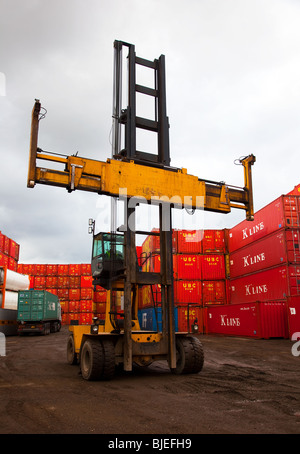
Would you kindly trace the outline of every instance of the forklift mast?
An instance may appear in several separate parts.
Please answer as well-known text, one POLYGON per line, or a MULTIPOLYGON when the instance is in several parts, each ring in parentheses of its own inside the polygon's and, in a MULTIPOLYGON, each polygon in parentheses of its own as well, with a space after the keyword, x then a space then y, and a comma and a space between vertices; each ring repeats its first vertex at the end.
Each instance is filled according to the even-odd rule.
MULTIPOLYGON (((170 164, 169 141, 169 121, 167 116, 166 101, 165 59, 164 54, 152 62, 136 56, 134 45, 121 41, 114 41, 114 91, 113 114, 113 159, 128 162, 132 161, 140 165, 165 169, 169 169, 170 164), (157 135, 157 153, 152 153, 147 150, 137 150, 137 129, 149 131, 157 135), (150 97, 153 101, 154 119, 144 118, 137 116, 136 93, 150 97), (123 48, 128 48, 127 60, 128 72, 127 105, 123 108, 122 103, 123 85, 123 48), (137 83, 137 65, 153 72, 152 80, 154 86, 148 87, 137 83), (122 148, 122 125, 125 129, 124 148, 122 148)), ((130 370, 132 362, 131 331, 132 327, 132 285, 155 284, 159 282, 161 286, 163 323, 165 329, 163 335, 168 338, 169 363, 171 368, 175 368, 176 364, 175 332, 173 282, 172 237, 171 214, 171 208, 170 204, 162 202, 159 207, 160 241, 161 273, 140 272, 137 267, 136 246, 136 234, 143 233, 135 230, 135 214, 136 206, 130 207, 129 202, 125 208, 124 221, 125 228, 124 237, 125 250, 124 265, 124 329, 125 333, 124 354, 124 370, 130 370), (166 231, 165 226, 169 227, 166 231)), ((117 265, 116 261, 112 259, 111 266, 117 265)), ((114 280, 110 280, 111 286, 114 280)))

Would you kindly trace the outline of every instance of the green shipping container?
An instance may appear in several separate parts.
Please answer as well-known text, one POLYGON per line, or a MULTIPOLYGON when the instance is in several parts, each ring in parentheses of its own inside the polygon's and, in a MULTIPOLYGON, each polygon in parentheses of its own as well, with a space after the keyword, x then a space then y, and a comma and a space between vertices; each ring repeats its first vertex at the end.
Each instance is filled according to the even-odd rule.
POLYGON ((28 290, 24 291, 18 291, 18 308, 17 321, 21 322, 34 321, 61 320, 61 308, 58 297, 50 292, 40 290, 28 290))

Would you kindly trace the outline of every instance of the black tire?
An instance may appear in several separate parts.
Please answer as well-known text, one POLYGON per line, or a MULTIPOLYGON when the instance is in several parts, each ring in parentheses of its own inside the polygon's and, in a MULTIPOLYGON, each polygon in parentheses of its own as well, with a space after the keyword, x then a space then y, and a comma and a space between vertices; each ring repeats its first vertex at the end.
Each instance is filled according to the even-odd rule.
POLYGON ((109 340, 103 340, 102 343, 104 355, 104 363, 103 367, 102 380, 108 380, 112 379, 115 373, 115 350, 113 342, 109 340))
POLYGON ((176 342, 177 357, 176 368, 172 371, 176 374, 188 374, 197 373, 201 371, 203 366, 204 361, 204 357, 203 348, 201 342, 195 337, 177 337, 176 342))
POLYGON ((86 380, 92 381, 93 380, 99 380, 102 378, 104 362, 104 355, 102 343, 98 340, 86 340, 83 345, 81 350, 80 357, 80 366, 82 377, 86 380))
POLYGON ((50 326, 50 332, 53 333, 57 332, 58 328, 57 326, 57 322, 53 322, 55 323, 51 323, 50 326))
POLYGON ((74 365, 78 364, 78 360, 77 355, 75 351, 75 347, 73 335, 71 334, 68 339, 67 344, 67 361, 70 365, 74 365))
POLYGON ((43 329, 43 335, 49 335, 50 333, 50 323, 45 323, 43 329))

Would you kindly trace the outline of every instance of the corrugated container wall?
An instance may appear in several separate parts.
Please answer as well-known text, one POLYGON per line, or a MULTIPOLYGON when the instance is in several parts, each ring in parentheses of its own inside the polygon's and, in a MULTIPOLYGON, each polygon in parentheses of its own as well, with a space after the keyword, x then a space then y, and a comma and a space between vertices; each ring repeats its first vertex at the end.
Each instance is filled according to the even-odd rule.
POLYGON ((282 300, 290 296, 300 295, 300 265, 283 265, 244 276, 235 279, 231 279, 230 284, 230 295, 232 304, 236 304, 248 302, 275 300, 282 300))
POLYGON ((229 261, 230 265, 230 277, 233 278, 252 273, 281 264, 300 262, 300 230, 296 230, 281 230, 267 236, 231 253, 229 261))
POLYGON ((229 232, 229 252, 232 252, 266 236, 275 231, 284 228, 292 228, 296 229, 300 227, 299 200, 299 196, 281 196, 260 210, 255 213, 254 221, 243 221, 234 227, 229 232))
POLYGON ((272 301, 267 302, 257 302, 250 304, 243 304, 220 306, 215 306, 207 308, 206 329, 207 333, 214 333, 226 335, 243 336, 247 337, 264 338, 268 339, 273 337, 280 338, 289 338, 286 306, 286 302, 272 301))

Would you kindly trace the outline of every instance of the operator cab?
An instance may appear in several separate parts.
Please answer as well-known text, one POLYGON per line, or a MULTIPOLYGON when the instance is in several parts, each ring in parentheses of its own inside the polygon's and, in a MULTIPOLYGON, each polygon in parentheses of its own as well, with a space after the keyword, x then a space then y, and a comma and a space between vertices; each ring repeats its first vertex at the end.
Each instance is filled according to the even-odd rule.
POLYGON ((99 285, 109 290, 109 283, 111 279, 121 274, 124 270, 124 235, 113 233, 102 233, 102 232, 93 236, 93 243, 91 267, 94 285, 99 285))

